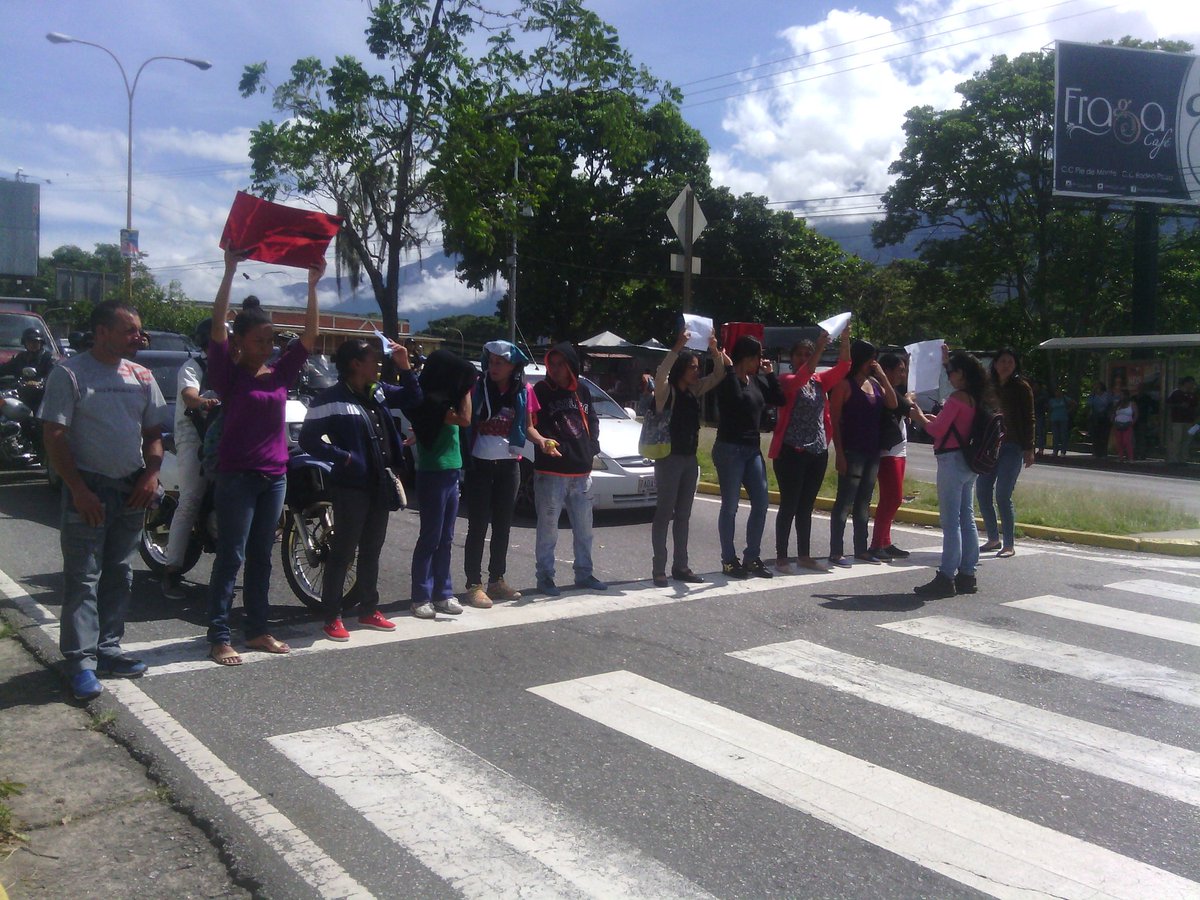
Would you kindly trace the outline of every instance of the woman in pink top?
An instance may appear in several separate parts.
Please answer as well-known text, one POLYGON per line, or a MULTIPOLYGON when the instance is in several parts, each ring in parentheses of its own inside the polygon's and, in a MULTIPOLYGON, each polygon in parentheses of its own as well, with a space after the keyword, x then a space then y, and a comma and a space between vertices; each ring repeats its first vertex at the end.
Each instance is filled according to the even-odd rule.
POLYGON ((986 373, 978 359, 963 350, 951 352, 943 345, 943 360, 950 383, 954 391, 937 417, 928 417, 914 404, 913 416, 934 439, 939 516, 943 537, 941 562, 933 581, 913 589, 916 594, 931 598, 943 598, 977 592, 976 569, 979 557, 978 533, 974 513, 974 491, 977 475, 969 466, 963 450, 969 437, 977 409, 995 408, 986 373))

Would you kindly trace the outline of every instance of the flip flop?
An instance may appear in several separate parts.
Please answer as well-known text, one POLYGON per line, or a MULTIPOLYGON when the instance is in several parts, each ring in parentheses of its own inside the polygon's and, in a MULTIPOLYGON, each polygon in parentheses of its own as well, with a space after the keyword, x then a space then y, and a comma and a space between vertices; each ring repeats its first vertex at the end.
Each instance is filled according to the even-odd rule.
POLYGON ((243 661, 238 653, 228 644, 214 644, 211 649, 209 654, 209 658, 216 663, 223 666, 238 666, 243 664, 243 661))
POLYGON ((1010 558, 1015 556, 1015 548, 1004 548, 997 554, 997 558, 1010 558))
POLYGON ((276 639, 272 636, 268 634, 264 634, 246 642, 247 648, 273 654, 286 654, 290 652, 290 646, 276 639))

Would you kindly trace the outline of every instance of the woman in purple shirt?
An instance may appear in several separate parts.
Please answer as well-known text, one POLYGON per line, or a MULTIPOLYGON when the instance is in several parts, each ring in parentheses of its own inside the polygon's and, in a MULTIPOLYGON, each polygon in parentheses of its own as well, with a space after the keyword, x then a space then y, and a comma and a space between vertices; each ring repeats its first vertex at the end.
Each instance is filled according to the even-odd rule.
POLYGON ((209 626, 210 659, 222 665, 240 665, 243 659, 232 647, 229 619, 237 573, 245 562, 244 593, 244 628, 247 648, 272 653, 288 653, 291 648, 268 633, 270 556, 285 496, 288 455, 285 416, 287 395, 315 344, 318 333, 317 283, 324 273, 324 263, 309 270, 305 328, 300 340, 292 341, 273 364, 268 364, 274 345, 274 331, 269 315, 258 306, 246 308, 234 319, 232 340, 228 337, 225 326, 233 277, 243 254, 226 249, 224 275, 214 303, 207 375, 222 401, 222 431, 219 446, 215 500, 218 522, 217 550, 210 583, 209 626))

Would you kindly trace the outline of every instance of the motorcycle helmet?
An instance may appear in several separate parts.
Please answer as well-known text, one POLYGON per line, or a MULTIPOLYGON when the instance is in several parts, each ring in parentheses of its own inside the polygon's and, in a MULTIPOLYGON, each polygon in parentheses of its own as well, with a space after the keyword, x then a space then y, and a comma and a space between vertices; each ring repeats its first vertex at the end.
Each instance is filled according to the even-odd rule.
POLYGON ((193 340, 200 349, 206 351, 211 337, 211 317, 204 319, 196 324, 193 333, 193 340))
POLYGON ((28 327, 22 332, 21 343, 25 344, 32 340, 41 344, 45 343, 43 335, 37 327, 28 327))

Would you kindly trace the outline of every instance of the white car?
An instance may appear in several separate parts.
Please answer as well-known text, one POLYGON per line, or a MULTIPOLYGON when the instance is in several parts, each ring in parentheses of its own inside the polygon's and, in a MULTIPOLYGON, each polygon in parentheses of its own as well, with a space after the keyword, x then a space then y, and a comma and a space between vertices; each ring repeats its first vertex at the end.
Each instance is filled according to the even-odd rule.
MULTIPOLYGON (((638 448, 641 426, 631 410, 623 408, 605 392, 587 378, 581 377, 579 381, 589 388, 600 423, 599 439, 601 451, 593 460, 592 483, 595 510, 606 510, 653 507, 656 503, 656 481, 653 461, 642 456, 638 448)), ((526 513, 533 512, 533 444, 528 441, 523 451, 521 485, 518 495, 518 509, 526 513)), ((525 381, 532 384, 545 378, 543 367, 529 365, 525 371, 525 381)))

